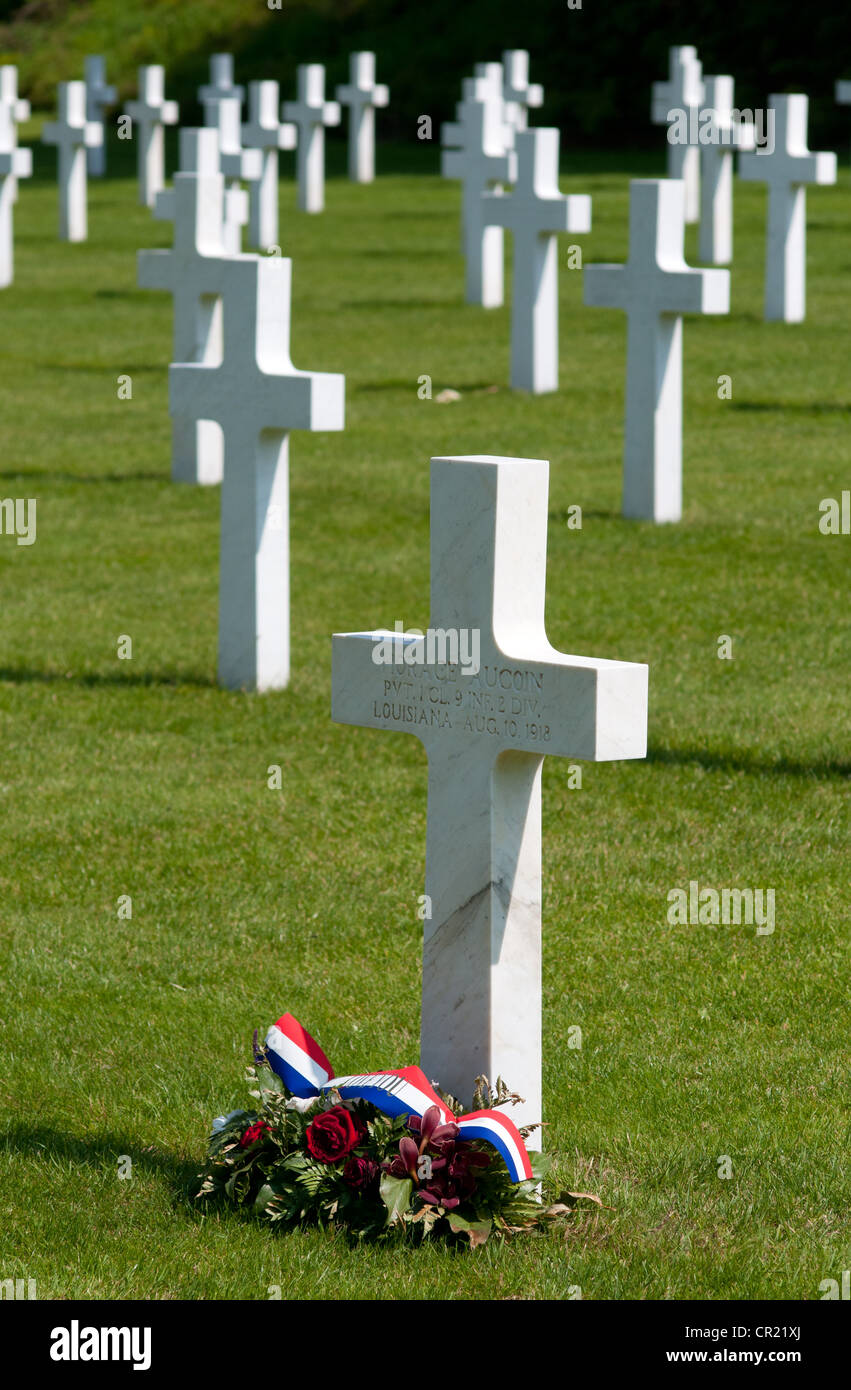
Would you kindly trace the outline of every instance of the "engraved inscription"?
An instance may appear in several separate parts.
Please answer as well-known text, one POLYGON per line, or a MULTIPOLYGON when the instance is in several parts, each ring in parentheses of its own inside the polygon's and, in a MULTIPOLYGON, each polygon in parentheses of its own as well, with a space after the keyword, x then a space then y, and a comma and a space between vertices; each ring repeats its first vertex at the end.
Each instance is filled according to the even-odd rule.
POLYGON ((488 735, 505 740, 549 742, 551 734, 549 726, 543 721, 545 673, 539 669, 511 666, 484 665, 473 675, 458 666, 411 666, 400 662, 385 671, 381 684, 381 696, 372 700, 371 716, 381 722, 416 730, 424 726, 459 731, 473 735, 488 735))

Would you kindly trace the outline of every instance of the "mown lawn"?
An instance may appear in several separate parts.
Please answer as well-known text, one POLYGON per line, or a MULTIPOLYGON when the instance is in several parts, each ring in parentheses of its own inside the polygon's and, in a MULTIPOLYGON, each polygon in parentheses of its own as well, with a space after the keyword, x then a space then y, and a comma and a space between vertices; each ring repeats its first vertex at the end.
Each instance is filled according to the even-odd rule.
POLYGON ((851 1261, 848 1215, 849 538, 819 534, 819 501, 851 486, 851 201, 847 166, 839 186, 810 193, 808 321, 799 327, 761 321, 764 191, 736 184, 736 248, 730 317, 685 323, 685 514, 681 525, 654 528, 620 519, 625 318, 582 305, 581 271, 566 269, 568 242, 581 241, 586 259, 623 260, 629 176, 662 170, 632 158, 573 160, 561 186, 593 194, 594 232, 563 240, 560 391, 537 400, 507 390, 509 313, 464 307, 456 185, 437 178, 435 147, 383 148, 372 188, 343 180, 341 146, 321 218, 296 213, 289 165, 281 186, 284 249, 294 259, 293 357, 298 366, 347 374, 347 430, 291 442, 294 677, 289 691, 259 697, 216 689, 218 491, 170 484, 167 370, 171 302, 135 286, 135 250, 169 243, 170 228, 137 204, 130 151, 115 146, 112 178, 91 186, 87 245, 56 240, 54 151, 37 150, 37 178, 20 189, 16 283, 0 296, 0 497, 36 497, 38 542, 28 548, 0 535, 0 1278, 35 1277, 40 1298, 815 1298, 851 1261), (401 1065, 417 1059, 426 756, 417 741, 330 723, 330 633, 428 620, 428 458, 437 454, 494 453, 551 460, 548 630, 560 650, 650 663, 650 749, 646 762, 584 766, 581 790, 568 789, 568 763, 544 765, 545 1146, 557 1159, 557 1182, 599 1194, 607 1207, 578 1209, 568 1233, 475 1252, 350 1248, 320 1232, 285 1237, 221 1211, 203 1215, 190 1200, 211 1117, 243 1102, 252 1029, 295 1012, 341 1070, 401 1065), (700 885, 774 888, 777 928, 669 926, 670 890, 700 885), (454 405, 418 399, 417 379, 460 390, 454 405), (267 789, 267 767, 284 768, 282 791, 267 789), (715 655, 721 633, 733 637, 733 660, 715 655), (582 529, 566 527, 567 507, 583 506, 582 529), (132 896, 132 921, 118 920, 117 898, 132 896), (718 399, 717 377, 732 377, 732 400, 718 399), (133 1158, 132 1180, 118 1180, 120 1155, 133 1158), (132 661, 117 659, 118 636, 129 635, 132 661), (129 374, 130 402, 117 397, 117 376, 129 374), (567 1048, 568 1029, 582 1028, 582 1049, 567 1048))

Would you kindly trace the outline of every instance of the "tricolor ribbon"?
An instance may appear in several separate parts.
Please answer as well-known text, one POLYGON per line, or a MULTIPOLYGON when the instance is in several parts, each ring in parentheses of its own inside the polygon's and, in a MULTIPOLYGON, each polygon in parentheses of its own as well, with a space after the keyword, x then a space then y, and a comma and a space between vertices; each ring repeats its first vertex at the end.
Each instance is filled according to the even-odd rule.
POLYGON ((442 1123, 456 1123, 464 1140, 480 1139, 492 1145, 504 1160, 514 1182, 533 1178, 529 1156, 519 1131, 508 1117, 494 1110, 483 1110, 455 1117, 430 1084, 421 1069, 415 1066, 366 1074, 335 1076, 331 1064, 318 1044, 291 1014, 284 1014, 268 1031, 265 1042, 270 1065, 293 1095, 305 1100, 333 1089, 344 1099, 363 1099, 390 1116, 415 1114, 421 1118, 430 1107, 438 1106, 442 1123))

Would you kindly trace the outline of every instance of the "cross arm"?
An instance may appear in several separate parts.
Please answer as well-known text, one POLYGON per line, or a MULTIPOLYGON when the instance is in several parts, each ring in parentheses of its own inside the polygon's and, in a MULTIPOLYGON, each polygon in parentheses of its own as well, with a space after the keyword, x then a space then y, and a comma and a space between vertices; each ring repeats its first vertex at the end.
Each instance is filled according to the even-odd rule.
POLYGON ((648 667, 642 664, 561 655, 546 643, 543 657, 508 655, 496 649, 476 673, 466 674, 463 667, 428 661, 427 638, 378 630, 368 633, 334 634, 332 641, 332 717, 336 722, 414 733, 428 749, 433 740, 461 746, 483 739, 495 754, 509 750, 539 754, 552 754, 596 761, 643 758, 646 754, 648 667))
POLYGON ((171 414, 189 419, 211 419, 221 424, 241 422, 258 435, 265 430, 319 430, 338 431, 344 428, 345 377, 341 374, 289 370, 286 374, 253 370, 249 376, 234 382, 224 364, 172 363, 169 368, 169 408, 171 414))
POLYGON ((277 130, 277 149, 289 151, 295 150, 297 146, 298 130, 296 124, 289 122, 285 122, 280 125, 277 130))
POLYGON ((8 151, 0 151, 0 176, 12 175, 21 178, 31 177, 32 171, 32 152, 27 148, 16 147, 8 151))
POLYGON ((263 155, 261 150, 256 148, 249 148, 234 152, 222 152, 220 159, 221 172, 225 177, 253 181, 260 179, 263 171, 263 155))
POLYGON ((645 758, 646 752, 649 671, 646 664, 564 655, 551 648, 545 662, 506 660, 511 670, 529 671, 531 679, 526 696, 528 715, 520 717, 521 731, 509 744, 528 752, 541 752, 593 761, 604 761, 645 758))
POLYGON ((175 221, 176 195, 174 188, 159 190, 156 194, 153 213, 155 219, 165 221, 175 221))
POLYGON ((269 390, 274 402, 270 402, 269 417, 270 426, 285 429, 299 429, 311 431, 340 431, 344 429, 345 417, 345 375, 336 373, 291 370, 287 375, 280 377, 270 374, 267 379, 269 390))
POLYGON ((140 288, 167 290, 171 292, 174 288, 173 252, 164 249, 142 249, 137 252, 137 282, 140 288))
POLYGON ((675 313, 725 314, 729 312, 730 290, 730 272, 725 269, 688 269, 666 273, 658 277, 660 291, 655 305, 660 313, 675 313))
MULTIPOLYGON (((511 150, 504 154, 482 155, 477 159, 474 167, 477 175, 484 182, 498 182, 513 183, 516 178, 516 157, 511 150)), ((466 152, 462 149, 458 150, 446 149, 441 152, 441 175, 446 178, 465 180, 471 168, 466 152)))
POLYGON ((584 301, 585 306, 617 308, 625 308, 626 277, 625 266, 617 263, 593 263, 585 266, 583 279, 584 301))
MULTIPOLYGON (((563 232, 583 233, 591 231, 591 197, 587 195, 560 195, 550 198, 538 198, 530 208, 517 208, 517 193, 507 196, 496 193, 484 193, 482 197, 485 223, 489 225, 496 225, 515 230, 528 218, 529 229, 552 234, 563 232)), ((505 181, 515 181, 510 174, 505 181)))
POLYGON ((831 185, 836 183, 838 169, 836 152, 818 152, 810 156, 811 167, 809 177, 804 181, 818 185, 831 185))
POLYGON ((292 150, 297 146, 297 125, 287 122, 270 127, 261 126, 255 123, 244 123, 241 128, 241 139, 244 147, 262 151, 267 149, 292 150))
POLYGON ((738 175, 742 180, 772 183, 785 181, 791 186, 811 184, 822 185, 835 184, 837 177, 837 158, 834 152, 817 152, 804 155, 787 157, 783 164, 782 177, 778 172, 776 163, 772 169, 773 156, 757 152, 740 153, 738 164, 738 175))
POLYGON ((386 107, 389 102, 389 87, 384 84, 375 84, 369 87, 360 87, 354 84, 349 83, 336 87, 336 97, 338 102, 345 105, 352 105, 367 104, 377 107, 386 107))
POLYGON ((200 103, 216 101, 224 97, 238 98, 241 102, 244 97, 244 86, 236 84, 225 88, 215 84, 206 84, 197 90, 200 103))
POLYGON ((434 719, 440 719, 440 708, 419 701, 418 668, 382 659, 398 654, 405 649, 410 653, 421 639, 403 637, 384 628, 372 632, 338 633, 332 636, 332 721, 379 729, 395 729, 415 734, 425 743, 424 731, 434 719))

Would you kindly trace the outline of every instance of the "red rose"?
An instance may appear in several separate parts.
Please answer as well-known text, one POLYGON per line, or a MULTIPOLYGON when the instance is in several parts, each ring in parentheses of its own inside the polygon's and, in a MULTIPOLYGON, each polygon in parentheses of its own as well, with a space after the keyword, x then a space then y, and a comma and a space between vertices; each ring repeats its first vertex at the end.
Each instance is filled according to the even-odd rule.
POLYGON ((240 1147, 246 1148, 258 1141, 269 1128, 268 1124, 262 1121, 257 1121, 246 1129, 240 1140, 240 1147))
POLYGON ((333 1163, 347 1156, 366 1137, 366 1130, 361 1121, 343 1106, 338 1105, 319 1115, 309 1126, 306 1132, 307 1147, 314 1158, 323 1163, 333 1163))
POLYGON ((380 1170, 377 1163, 366 1157, 353 1156, 348 1159, 343 1174, 346 1184, 355 1189, 364 1189, 371 1185, 378 1176, 380 1170))

